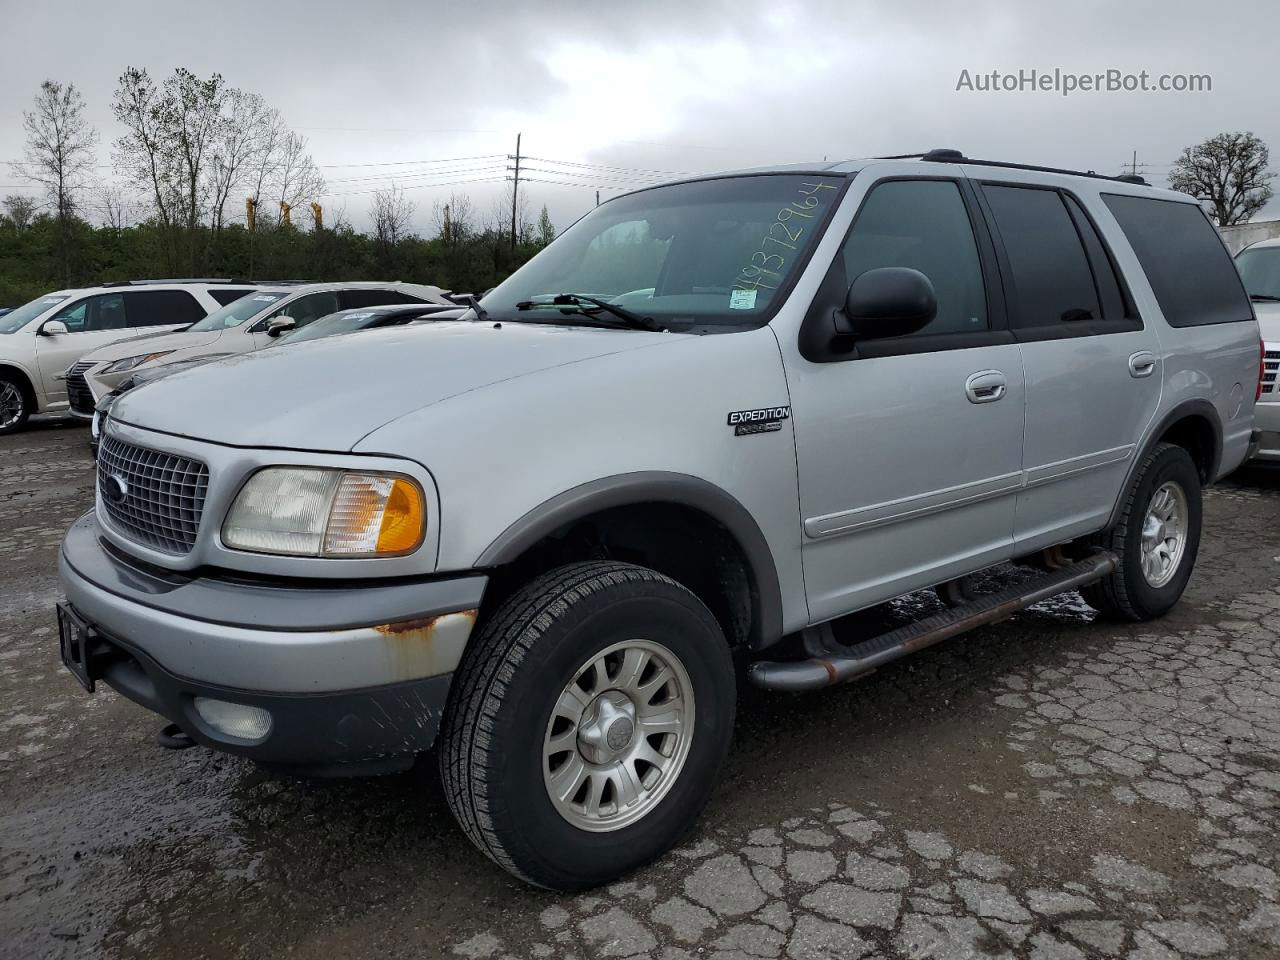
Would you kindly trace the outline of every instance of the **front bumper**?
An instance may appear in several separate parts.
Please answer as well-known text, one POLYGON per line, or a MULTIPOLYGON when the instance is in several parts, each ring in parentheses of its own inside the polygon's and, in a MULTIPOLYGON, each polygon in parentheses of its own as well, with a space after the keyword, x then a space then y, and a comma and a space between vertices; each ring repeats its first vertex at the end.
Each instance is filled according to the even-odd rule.
POLYGON ((1255 405, 1255 426, 1260 433, 1259 445, 1254 456, 1255 460, 1280 461, 1280 402, 1268 402, 1255 405))
POLYGON ((178 724, 193 739, 208 746, 315 773, 399 763, 430 747, 438 728, 451 678, 465 648, 488 578, 477 574, 449 578, 359 582, 251 580, 169 573, 131 560, 99 539, 92 512, 73 524, 63 543, 58 566, 69 605, 94 631, 90 672, 127 697, 178 724), (251 742, 225 736, 204 723, 193 709, 196 695, 266 708, 273 715, 272 729, 263 740, 251 742))

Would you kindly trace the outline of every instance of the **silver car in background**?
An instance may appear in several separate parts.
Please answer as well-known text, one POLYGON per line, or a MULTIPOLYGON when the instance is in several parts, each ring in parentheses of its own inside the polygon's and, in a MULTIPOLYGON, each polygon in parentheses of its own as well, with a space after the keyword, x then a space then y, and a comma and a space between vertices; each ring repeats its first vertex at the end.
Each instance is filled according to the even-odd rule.
POLYGON ((1236 263, 1254 306, 1261 332, 1263 353, 1260 386, 1255 414, 1260 436, 1255 459, 1280 463, 1280 237, 1252 244, 1237 255, 1236 263))

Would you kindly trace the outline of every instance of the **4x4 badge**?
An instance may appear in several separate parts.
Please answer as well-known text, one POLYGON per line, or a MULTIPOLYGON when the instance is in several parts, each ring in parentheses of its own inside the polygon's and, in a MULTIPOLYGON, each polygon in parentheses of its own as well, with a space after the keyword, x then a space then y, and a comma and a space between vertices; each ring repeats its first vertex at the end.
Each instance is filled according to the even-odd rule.
POLYGON ((780 406, 729 412, 727 423, 734 428, 734 436, 745 436, 781 430, 782 422, 790 417, 790 406, 780 406))

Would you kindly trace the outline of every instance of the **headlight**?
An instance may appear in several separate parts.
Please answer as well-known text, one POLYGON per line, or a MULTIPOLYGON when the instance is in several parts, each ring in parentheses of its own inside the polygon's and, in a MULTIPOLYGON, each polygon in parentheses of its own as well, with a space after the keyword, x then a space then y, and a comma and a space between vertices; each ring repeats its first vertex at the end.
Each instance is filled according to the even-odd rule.
POLYGON ((125 358, 112 362, 103 370, 104 374, 116 373, 130 370, 145 363, 161 358, 173 352, 172 350, 167 350, 125 358))
POLYGON ((426 533, 423 491, 415 481, 403 475, 301 467, 269 467, 254 473, 239 491, 222 527, 222 540, 228 547, 254 552, 313 557, 376 557, 404 555, 419 547, 426 533))

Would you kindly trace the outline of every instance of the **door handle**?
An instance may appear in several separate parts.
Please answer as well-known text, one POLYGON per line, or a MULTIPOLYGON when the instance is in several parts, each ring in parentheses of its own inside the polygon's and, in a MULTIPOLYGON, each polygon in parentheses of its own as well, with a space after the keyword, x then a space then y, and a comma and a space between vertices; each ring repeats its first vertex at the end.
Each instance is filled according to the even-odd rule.
POLYGON ((968 399, 971 403, 987 403, 1000 400, 1005 394, 1007 390, 1007 379, 1002 372, 995 370, 987 370, 972 374, 965 380, 965 392, 968 399))
POLYGON ((1151 376, 1156 368, 1157 359, 1154 353, 1147 351, 1141 351, 1129 356, 1128 364, 1130 375, 1135 378, 1143 378, 1151 376))

